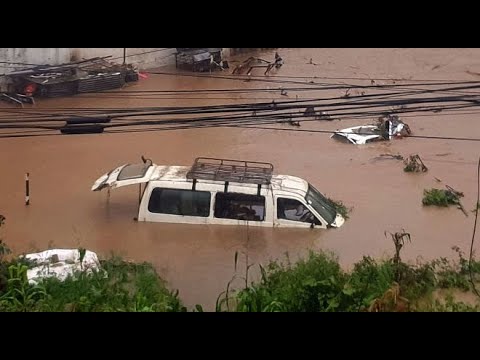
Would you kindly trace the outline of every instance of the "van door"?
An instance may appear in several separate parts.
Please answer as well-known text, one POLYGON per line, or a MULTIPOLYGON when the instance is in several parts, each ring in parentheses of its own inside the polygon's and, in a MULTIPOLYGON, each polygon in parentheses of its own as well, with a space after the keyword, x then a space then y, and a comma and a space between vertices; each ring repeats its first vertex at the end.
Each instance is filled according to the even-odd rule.
POLYGON ((274 222, 276 227, 300 227, 304 228, 314 227, 326 228, 326 224, 324 224, 315 216, 310 207, 305 202, 298 199, 281 196, 276 196, 275 201, 276 205, 275 210, 275 218, 274 222))
POLYGON ((116 188, 129 185, 145 183, 149 181, 152 175, 155 170, 156 166, 150 162, 145 163, 131 164, 127 164, 120 166, 113 170, 103 175, 95 181, 91 189, 93 191, 99 191, 105 188, 116 188))

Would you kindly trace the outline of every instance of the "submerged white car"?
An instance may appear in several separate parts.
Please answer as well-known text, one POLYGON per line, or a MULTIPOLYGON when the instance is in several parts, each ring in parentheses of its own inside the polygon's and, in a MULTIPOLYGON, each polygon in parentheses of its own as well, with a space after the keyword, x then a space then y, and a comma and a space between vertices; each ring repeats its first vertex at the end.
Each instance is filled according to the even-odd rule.
POLYGON ((390 116, 385 119, 380 118, 380 123, 377 125, 366 125, 353 127, 340 130, 334 133, 331 138, 349 142, 357 145, 361 145, 377 141, 390 140, 395 137, 399 137, 411 134, 410 128, 396 116, 390 116))
POLYGON ((383 140, 383 138, 378 132, 378 127, 373 125, 368 125, 364 126, 360 126, 343 129, 335 133, 330 137, 339 140, 346 140, 351 143, 355 144, 360 145, 368 143, 375 141, 383 140))
POLYGON ((342 226, 345 220, 337 211, 334 203, 328 199, 306 181, 294 176, 273 174, 273 165, 268 163, 210 158, 197 158, 192 167, 180 166, 157 165, 145 159, 143 163, 122 165, 99 178, 92 187, 92 191, 139 184, 141 197, 137 221, 195 224, 211 224, 285 227, 326 228, 342 226))

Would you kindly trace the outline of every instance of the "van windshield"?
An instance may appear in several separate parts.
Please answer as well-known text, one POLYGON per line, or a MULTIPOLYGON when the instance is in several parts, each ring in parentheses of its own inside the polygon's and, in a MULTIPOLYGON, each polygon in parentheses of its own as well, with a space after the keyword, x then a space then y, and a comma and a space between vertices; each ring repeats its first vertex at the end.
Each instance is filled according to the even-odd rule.
POLYGON ((335 220, 337 212, 333 203, 324 196, 315 188, 310 184, 309 185, 308 191, 305 198, 308 204, 309 204, 329 223, 327 224, 332 224, 335 220))

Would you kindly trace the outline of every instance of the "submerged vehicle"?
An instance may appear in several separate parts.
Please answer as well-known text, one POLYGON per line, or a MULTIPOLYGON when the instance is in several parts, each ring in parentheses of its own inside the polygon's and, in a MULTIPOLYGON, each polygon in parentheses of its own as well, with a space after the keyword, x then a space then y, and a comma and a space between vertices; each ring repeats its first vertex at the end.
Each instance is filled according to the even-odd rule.
POLYGON ((273 174, 273 165, 269 163, 200 157, 196 159, 192 167, 158 165, 142 157, 143 163, 122 165, 99 178, 92 187, 91 191, 99 191, 105 188, 111 189, 138 184, 140 191, 138 221, 196 224, 248 225, 253 226, 326 228, 342 226, 345 220, 337 211, 334 203, 319 192, 316 188, 306 181, 294 176, 273 174))
POLYGON ((411 131, 408 125, 401 121, 397 115, 390 115, 388 116, 379 118, 377 125, 366 125, 353 127, 340 130, 334 133, 330 138, 349 142, 353 144, 360 145, 366 144, 372 142, 390 140, 396 137, 400 137, 410 135, 411 131))

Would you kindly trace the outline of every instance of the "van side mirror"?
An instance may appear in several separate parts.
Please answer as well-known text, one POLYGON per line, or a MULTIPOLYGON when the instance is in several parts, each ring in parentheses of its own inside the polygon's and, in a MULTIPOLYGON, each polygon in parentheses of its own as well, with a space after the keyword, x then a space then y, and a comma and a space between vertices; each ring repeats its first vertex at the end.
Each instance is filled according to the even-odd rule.
POLYGON ((313 220, 310 226, 311 230, 312 229, 315 227, 315 223, 313 220))

